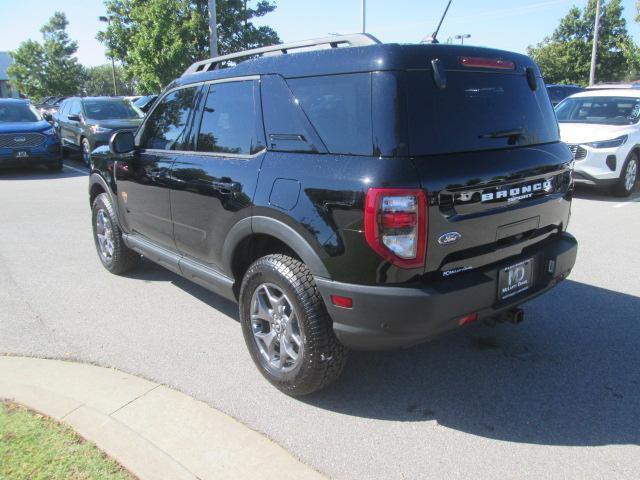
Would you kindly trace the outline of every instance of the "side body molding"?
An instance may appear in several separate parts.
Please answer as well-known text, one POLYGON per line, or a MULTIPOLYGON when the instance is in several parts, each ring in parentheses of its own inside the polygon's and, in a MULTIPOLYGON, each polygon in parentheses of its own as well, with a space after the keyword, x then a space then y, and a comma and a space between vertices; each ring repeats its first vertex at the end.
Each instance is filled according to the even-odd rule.
POLYGON ((313 275, 326 278, 331 278, 319 255, 313 249, 301 234, 286 224, 270 217, 259 216, 245 218, 236 224, 228 233, 223 246, 224 272, 228 275, 232 275, 232 268, 231 264, 233 257, 234 250, 243 239, 253 234, 259 233, 272 236, 280 240, 292 249, 308 267, 313 275))

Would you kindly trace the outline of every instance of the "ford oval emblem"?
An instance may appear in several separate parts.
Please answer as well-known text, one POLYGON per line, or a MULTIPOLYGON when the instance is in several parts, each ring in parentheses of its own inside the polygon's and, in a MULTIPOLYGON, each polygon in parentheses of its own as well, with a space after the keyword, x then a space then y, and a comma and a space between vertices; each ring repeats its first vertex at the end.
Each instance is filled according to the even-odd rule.
POLYGON ((14 141, 20 143, 27 141, 26 140, 26 138, 24 137, 14 137, 14 141))
POLYGON ((438 238, 438 243, 441 245, 447 245, 452 244, 458 241, 462 238, 462 234, 458 232, 452 231, 454 232, 448 232, 442 235, 438 238))

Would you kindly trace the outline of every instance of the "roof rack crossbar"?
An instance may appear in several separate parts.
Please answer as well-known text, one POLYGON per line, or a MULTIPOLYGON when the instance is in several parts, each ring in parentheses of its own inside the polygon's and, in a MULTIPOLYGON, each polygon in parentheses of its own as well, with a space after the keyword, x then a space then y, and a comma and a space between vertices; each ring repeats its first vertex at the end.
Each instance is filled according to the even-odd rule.
POLYGON ((252 49, 216 57, 196 62, 186 69, 183 75, 185 75, 213 70, 219 67, 221 63, 248 57, 267 55, 273 55, 286 54, 292 50, 317 46, 327 45, 331 48, 336 48, 343 44, 351 47, 364 46, 378 44, 381 42, 370 34, 360 33, 359 34, 339 35, 295 42, 280 44, 252 49))

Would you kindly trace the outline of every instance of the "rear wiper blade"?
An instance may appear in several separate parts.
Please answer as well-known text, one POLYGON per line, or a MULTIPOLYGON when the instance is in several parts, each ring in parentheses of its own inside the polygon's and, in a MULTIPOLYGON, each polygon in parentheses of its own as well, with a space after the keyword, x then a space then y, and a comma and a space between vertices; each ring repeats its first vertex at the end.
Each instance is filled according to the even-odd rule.
POLYGON ((502 138, 518 138, 524 134, 524 130, 521 128, 517 128, 513 129, 493 132, 485 134, 479 135, 479 138, 484 139, 489 138, 493 139, 502 138))

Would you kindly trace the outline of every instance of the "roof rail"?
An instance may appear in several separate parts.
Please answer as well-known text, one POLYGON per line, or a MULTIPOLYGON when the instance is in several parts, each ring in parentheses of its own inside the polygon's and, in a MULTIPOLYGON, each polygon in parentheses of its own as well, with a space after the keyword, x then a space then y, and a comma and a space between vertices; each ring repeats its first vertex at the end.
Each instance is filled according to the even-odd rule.
POLYGON ((291 50, 324 45, 328 48, 336 48, 343 44, 351 47, 372 45, 381 43, 378 39, 371 35, 363 33, 358 34, 339 35, 295 42, 290 43, 286 43, 252 49, 199 61, 192 64, 183 74, 183 76, 190 74, 213 70, 219 68, 220 64, 224 62, 254 56, 287 54, 291 50))

